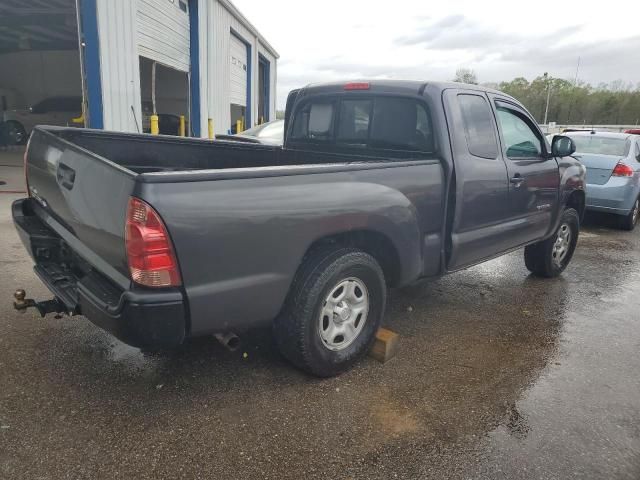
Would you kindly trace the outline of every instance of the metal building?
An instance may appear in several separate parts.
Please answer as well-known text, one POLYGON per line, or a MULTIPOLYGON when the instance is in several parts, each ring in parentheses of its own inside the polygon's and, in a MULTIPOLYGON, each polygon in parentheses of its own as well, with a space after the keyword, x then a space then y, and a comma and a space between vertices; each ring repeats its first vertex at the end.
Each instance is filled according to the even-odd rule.
POLYGON ((34 123, 51 123, 56 115, 61 122, 84 124, 89 127, 131 132, 148 132, 150 115, 155 112, 165 119, 167 132, 172 133, 173 120, 184 114, 189 135, 207 137, 210 123, 214 125, 216 134, 234 132, 238 126, 243 129, 275 118, 275 91, 278 54, 235 6, 227 0, 35 0, 0 0, 0 106, 5 121, 16 127, 30 113, 34 117, 51 105, 63 112, 40 114, 41 120, 34 123), (75 98, 80 98, 84 104, 84 116, 62 107, 62 103, 73 104, 75 98))

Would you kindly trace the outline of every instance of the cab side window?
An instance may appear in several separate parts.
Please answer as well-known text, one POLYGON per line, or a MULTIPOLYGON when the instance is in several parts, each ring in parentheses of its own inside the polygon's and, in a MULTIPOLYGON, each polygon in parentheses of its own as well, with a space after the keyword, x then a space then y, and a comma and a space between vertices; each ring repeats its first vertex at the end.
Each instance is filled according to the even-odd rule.
POLYGON ((469 153, 474 156, 489 159, 495 159, 498 155, 498 146, 495 131, 495 125, 488 101, 482 96, 470 94, 458 94, 458 100, 464 122, 466 139, 469 153))
POLYGON ((541 139, 525 118, 514 110, 504 107, 498 106, 497 111, 497 116, 502 132, 507 157, 514 159, 525 158, 541 157, 543 152, 541 139))

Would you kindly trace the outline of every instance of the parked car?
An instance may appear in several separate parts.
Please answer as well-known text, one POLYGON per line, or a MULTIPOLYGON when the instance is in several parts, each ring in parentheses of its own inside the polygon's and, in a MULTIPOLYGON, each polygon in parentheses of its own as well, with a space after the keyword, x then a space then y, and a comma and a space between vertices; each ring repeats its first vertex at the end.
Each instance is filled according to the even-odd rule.
POLYGON ((25 143, 29 135, 35 126, 40 124, 49 125, 65 126, 70 125, 73 118, 79 118, 82 114, 82 98, 73 96, 64 96, 46 98, 34 105, 28 109, 20 110, 8 110, 2 113, 2 122, 4 123, 5 135, 10 144, 21 144, 25 143))
POLYGON ((623 133, 638 135, 640 135, 640 128, 636 129, 631 129, 625 130, 625 132, 623 133))
POLYGON ((217 135, 216 138, 220 140, 237 141, 249 143, 257 143, 269 145, 282 145, 284 140, 284 120, 274 120, 254 127, 244 131, 239 134, 231 135, 217 135))
POLYGON ((620 216, 620 226, 626 230, 633 230, 637 224, 640 211, 640 136, 624 133, 590 132, 574 132, 566 134, 576 143, 576 156, 587 168, 586 183, 587 181, 586 200, 587 210, 611 213, 620 216))
POLYGON ((13 203, 13 219, 22 240, 35 262, 35 272, 54 294, 53 301, 35 302, 18 293, 15 307, 81 314, 129 344, 147 348, 172 347, 193 336, 236 333, 261 324, 272 324, 276 341, 285 357, 298 367, 317 376, 331 376, 346 370, 371 347, 384 314, 387 289, 456 271, 524 247, 525 266, 536 276, 556 277, 568 266, 576 247, 584 204, 584 167, 570 156, 575 150, 571 138, 557 135, 550 146, 533 118, 519 102, 500 92, 470 85, 398 81, 317 84, 292 92, 287 101, 284 147, 38 126, 34 131, 25 157, 29 196, 13 203))

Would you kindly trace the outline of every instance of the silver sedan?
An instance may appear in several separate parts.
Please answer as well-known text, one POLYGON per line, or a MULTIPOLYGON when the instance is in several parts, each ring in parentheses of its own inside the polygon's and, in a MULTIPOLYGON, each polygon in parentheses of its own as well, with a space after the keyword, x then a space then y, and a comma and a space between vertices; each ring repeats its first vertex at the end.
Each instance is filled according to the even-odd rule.
POLYGON ((620 226, 627 230, 633 230, 637 224, 640 211, 640 136, 622 133, 596 132, 572 132, 564 134, 573 139, 576 145, 576 152, 574 156, 582 162, 587 169, 586 181, 587 185, 586 198, 587 210, 616 214, 620 217, 620 226))

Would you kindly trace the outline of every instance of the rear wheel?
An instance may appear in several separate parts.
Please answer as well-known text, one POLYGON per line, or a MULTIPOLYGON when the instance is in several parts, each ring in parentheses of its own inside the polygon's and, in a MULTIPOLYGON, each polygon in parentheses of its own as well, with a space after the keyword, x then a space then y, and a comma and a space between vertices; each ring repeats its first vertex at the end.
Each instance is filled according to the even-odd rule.
POLYGON ((543 241, 530 245, 525 248, 525 263, 528 270, 537 276, 549 278, 555 277, 561 274, 567 266, 571 260, 576 247, 580 229, 579 215, 575 209, 569 208, 564 211, 558 228, 554 235, 543 241))
POLYGON ((620 227, 625 230, 632 231, 636 227, 640 213, 640 196, 635 202, 633 207, 630 213, 626 216, 621 218, 620 227))
POLYGON ((23 125, 16 121, 11 120, 6 122, 5 128, 6 136, 10 145, 21 145, 25 143, 27 139, 27 135, 23 125))
POLYGON ((376 260, 364 252, 354 249, 341 248, 317 250, 307 257, 295 278, 283 311, 274 323, 274 336, 281 352, 289 361, 302 370, 321 377, 334 376, 348 369, 370 349, 382 319, 386 300, 386 287, 382 270, 376 260))

